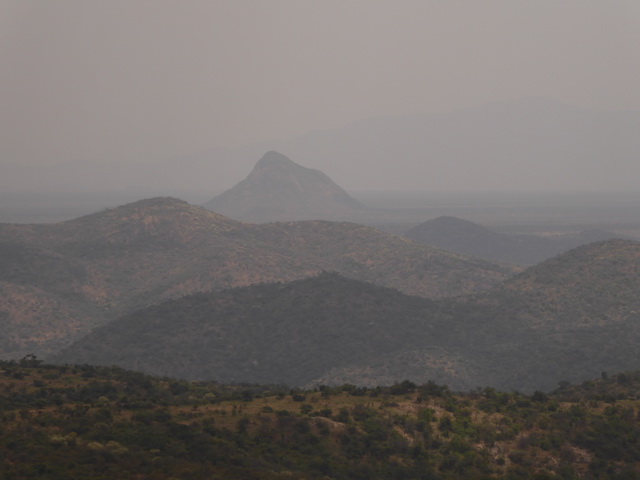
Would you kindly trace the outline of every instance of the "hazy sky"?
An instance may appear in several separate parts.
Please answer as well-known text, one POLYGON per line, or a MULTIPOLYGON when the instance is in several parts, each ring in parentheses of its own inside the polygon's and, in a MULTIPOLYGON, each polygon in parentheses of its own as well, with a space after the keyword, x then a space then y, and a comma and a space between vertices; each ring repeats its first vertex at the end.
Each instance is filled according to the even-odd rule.
POLYGON ((163 160, 217 147, 233 147, 259 141, 294 137, 316 129, 336 128, 364 118, 447 111, 497 100, 544 96, 587 108, 640 109, 640 2, 636 0, 469 0, 338 0, 201 0, 0 0, 0 164, 163 160))

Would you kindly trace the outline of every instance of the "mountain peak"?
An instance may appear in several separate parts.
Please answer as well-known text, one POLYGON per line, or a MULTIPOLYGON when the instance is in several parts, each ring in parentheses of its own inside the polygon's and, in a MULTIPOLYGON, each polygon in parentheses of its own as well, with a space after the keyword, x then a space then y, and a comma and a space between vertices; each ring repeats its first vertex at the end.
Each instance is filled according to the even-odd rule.
POLYGON ((113 208, 87 215, 63 223, 71 225, 75 224, 96 222, 115 221, 137 221, 150 215, 168 218, 182 216, 186 215, 206 217, 210 220, 222 221, 228 223, 233 221, 221 215, 211 212, 180 199, 171 197, 153 197, 139 200, 113 208))
POLYGON ((269 151, 263 155, 263 157, 259 160, 255 166, 255 169, 269 168, 278 167, 283 167, 300 166, 294 162, 284 155, 276 151, 269 151))
POLYGON ((168 197, 155 197, 137 201, 77 218, 60 224, 56 232, 64 238, 82 238, 84 242, 93 239, 95 243, 124 244, 151 241, 172 242, 178 245, 183 245, 207 235, 230 230, 238 226, 239 222, 176 198, 168 197))
POLYGON ((208 209, 241 221, 260 223, 278 221, 305 220, 344 220, 365 207, 330 179, 327 175, 320 171, 301 166, 276 151, 269 151, 261 158, 248 176, 235 186, 202 205, 208 209))

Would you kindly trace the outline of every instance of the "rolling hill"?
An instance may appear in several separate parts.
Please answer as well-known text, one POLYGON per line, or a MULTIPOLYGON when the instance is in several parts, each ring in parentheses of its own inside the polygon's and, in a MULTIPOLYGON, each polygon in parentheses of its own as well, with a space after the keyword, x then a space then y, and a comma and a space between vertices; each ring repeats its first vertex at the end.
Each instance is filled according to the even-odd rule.
POLYGON ((4 333, 0 341, 0 357, 13 358, 29 353, 49 354, 95 326, 143 307, 192 293, 264 282, 289 281, 317 274, 324 270, 339 272, 346 276, 400 289, 407 293, 432 297, 466 294, 490 288, 514 273, 516 268, 470 258, 417 244, 406 239, 356 224, 324 222, 295 222, 261 225, 245 224, 173 198, 155 198, 136 202, 57 224, 29 225, 0 224, 0 312, 4 333))
POLYGON ((492 291, 454 300, 442 300, 444 315, 449 317, 447 340, 437 346, 397 352, 378 357, 371 362, 334 369, 319 380, 320 384, 332 381, 355 383, 364 379, 368 385, 390 383, 395 378, 411 378, 421 382, 434 379, 460 389, 489 385, 504 389, 526 391, 553 389, 560 381, 575 382, 598 376, 602 372, 614 372, 637 368, 639 364, 637 346, 640 341, 640 302, 636 293, 640 287, 640 243, 624 240, 612 240, 579 247, 528 269, 508 280, 492 291), (424 372, 430 370, 431 377, 425 377, 424 372), (440 367, 434 371, 431 367, 435 365, 440 367))
POLYGON ((302 385, 311 381, 335 365, 347 365, 415 345, 442 341, 437 332, 444 332, 432 300, 408 296, 394 290, 344 278, 336 274, 324 273, 317 277, 283 284, 265 284, 189 296, 132 313, 96 330, 55 358, 57 362, 116 364, 127 368, 193 380, 212 379, 223 382, 237 382, 302 385))
POLYGON ((422 223, 412 228, 406 232, 405 236, 417 242, 455 252, 491 260, 522 265, 534 265, 579 245, 605 240, 616 237, 614 233, 597 230, 586 231, 576 234, 568 234, 551 237, 545 237, 537 235, 511 234, 499 233, 476 223, 450 216, 443 216, 422 223))
POLYGON ((579 248, 529 269, 490 292, 466 297, 433 300, 417 297, 332 274, 284 284, 260 285, 186 297, 133 313, 95 331, 54 358, 58 362, 114 364, 155 374, 186 378, 240 382, 287 383, 293 386, 346 383, 374 386, 406 378, 419 383, 435 380, 461 390, 487 386, 524 391, 550 390, 561 381, 575 382, 598 376, 603 371, 615 372, 638 368, 637 344, 640 340, 640 301, 637 297, 640 266, 640 243, 615 240, 579 248))

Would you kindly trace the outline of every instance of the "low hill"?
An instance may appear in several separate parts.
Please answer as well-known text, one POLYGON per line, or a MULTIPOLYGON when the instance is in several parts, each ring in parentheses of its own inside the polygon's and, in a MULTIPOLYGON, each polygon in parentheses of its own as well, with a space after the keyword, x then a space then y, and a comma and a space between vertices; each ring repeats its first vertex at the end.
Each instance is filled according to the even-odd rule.
POLYGON ((56 357, 57 362, 87 363, 108 365, 113 364, 154 374, 198 380, 215 380, 223 382, 280 383, 299 386, 309 382, 325 373, 328 368, 350 364, 413 346, 442 342, 443 326, 432 301, 418 297, 407 296, 397 291, 327 273, 316 277, 284 284, 267 284, 189 296, 133 313, 96 330, 56 357))
POLYGON ((57 362, 115 364, 152 373, 185 378, 243 382, 286 383, 297 386, 348 383, 371 386, 390 383, 399 377, 422 383, 435 380, 463 390, 486 386, 524 391, 551 390, 561 381, 576 382, 599 375, 603 371, 618 371, 638 368, 637 347, 640 337, 640 301, 637 297, 640 243, 616 240, 586 246, 533 267, 491 292, 475 296, 433 300, 415 297, 332 274, 286 284, 262 285, 188 297, 135 312, 93 332, 54 358, 57 362))
POLYGON ((34 225, 0 224, 0 313, 4 334, 0 339, 0 357, 17 358, 28 353, 49 354, 96 326, 140 308, 192 293, 266 282, 289 281, 315 275, 325 270, 399 289, 407 293, 432 297, 466 294, 490 288, 514 273, 516 268, 470 258, 419 245, 406 239, 353 223, 300 222, 260 225, 245 224, 176 199, 155 197, 58 224, 34 225))
POLYGON ((243 181, 202 205, 208 209, 242 221, 261 223, 276 221, 305 220, 346 220, 366 210, 365 206, 353 198, 321 171, 307 168, 297 164, 278 152, 269 151, 259 160, 252 171, 243 181))
POLYGON ((637 242, 613 241, 587 246, 527 270, 502 287, 484 295, 435 302, 380 290, 376 287, 330 275, 282 286, 251 287, 233 294, 235 300, 226 299, 227 310, 218 310, 200 298, 188 298, 129 316, 76 344, 59 360, 108 364, 118 359, 126 367, 190 378, 220 378, 238 381, 287 382, 297 385, 308 383, 347 383, 374 385, 402 377, 417 381, 438 380, 461 390, 486 385, 528 391, 553 388, 559 380, 576 382, 605 371, 627 370, 636 366, 635 345, 640 339, 636 275, 639 250, 637 242), (209 360, 184 358, 192 351, 209 352, 209 360), (158 371, 157 357, 162 351, 169 369, 158 371), (207 306, 192 319, 193 303, 204 302, 207 306), (199 335, 216 324, 218 338, 199 335), (138 341, 150 335, 153 341, 138 341), (235 330, 227 333, 228 324, 235 330), (179 349, 194 345, 185 352, 179 349), (162 320, 164 327, 154 326, 162 320))
POLYGON ((627 372, 547 395, 537 391, 532 395, 486 389, 455 395, 446 387, 430 382, 420 386, 405 380, 388 387, 360 388, 349 385, 302 390, 287 390, 273 386, 229 385, 155 378, 114 367, 71 366, 59 367, 42 364, 31 358, 16 362, 0 362, 0 380, 3 427, 0 432, 0 477, 15 480, 35 478, 150 478, 161 480, 180 478, 204 478, 284 480, 294 478, 352 479, 429 478, 446 480, 523 478, 557 480, 572 478, 612 480, 637 478, 640 473, 639 425, 636 413, 640 408, 637 396, 640 374, 627 372))
POLYGON ((490 312, 492 322, 478 328, 477 336, 494 339, 495 348, 485 354, 518 364, 521 371, 508 375, 509 367, 501 369, 505 383, 516 389, 541 388, 549 389, 553 387, 548 372, 553 372, 558 381, 564 380, 574 382, 597 376, 599 372, 627 370, 639 366, 636 346, 640 340, 640 300, 637 295, 640 284, 640 243, 626 240, 609 240, 579 247, 528 269, 508 281, 493 292, 475 298, 463 307, 471 318, 477 318, 477 312, 490 312))
POLYGON ((506 281, 503 285, 487 293, 450 301, 444 300, 445 310, 451 319, 446 340, 435 349, 431 347, 387 354, 371 361, 333 370, 318 380, 323 384, 333 379, 341 382, 356 383, 363 380, 369 385, 383 383, 399 376, 421 381, 427 381, 420 373, 429 370, 432 378, 458 388, 466 389, 488 385, 498 388, 525 391, 553 389, 560 382, 579 382, 598 375, 604 371, 618 371, 638 368, 637 344, 640 340, 640 300, 636 293, 640 287, 640 244, 632 241, 610 240, 580 247, 530 268, 506 281))
POLYGON ((637 294, 640 289, 640 243, 627 240, 615 239, 590 244, 579 247, 528 269, 508 280, 493 292, 482 297, 482 303, 493 304, 510 302, 521 304, 510 307, 513 315, 517 312, 519 319, 538 328, 545 328, 552 324, 561 327, 575 328, 606 325, 624 320, 640 312, 640 299, 637 294), (563 317, 557 315, 563 310, 563 317), (536 322, 532 320, 535 311, 536 322))
POLYGON ((522 265, 534 265, 554 256, 583 244, 610 239, 616 237, 614 233, 597 230, 584 231, 578 234, 569 234, 553 237, 544 237, 536 235, 512 234, 499 233, 481 225, 455 217, 445 216, 421 223, 406 232, 405 236, 417 242, 428 245, 459 253, 497 261, 522 265))

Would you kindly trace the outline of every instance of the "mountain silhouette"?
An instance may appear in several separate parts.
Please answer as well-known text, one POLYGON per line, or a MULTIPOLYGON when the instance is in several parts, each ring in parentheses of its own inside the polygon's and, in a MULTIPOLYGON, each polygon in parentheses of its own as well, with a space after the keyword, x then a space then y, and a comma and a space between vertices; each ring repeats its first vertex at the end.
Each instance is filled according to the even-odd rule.
POLYGON ((405 233, 406 237, 419 243, 444 249, 449 251, 496 261, 522 265, 534 265, 580 245, 614 238, 618 235, 611 232, 593 229, 575 234, 568 234, 551 237, 545 237, 537 235, 517 234, 507 234, 496 232, 484 226, 452 216, 442 216, 417 225, 405 233))
POLYGON ((244 222, 262 223, 274 221, 309 220, 321 219, 326 220, 346 220, 355 214, 367 209, 364 205, 352 197, 322 172, 299 165, 278 152, 269 151, 259 160, 253 170, 243 181, 204 204, 205 208, 244 222))

